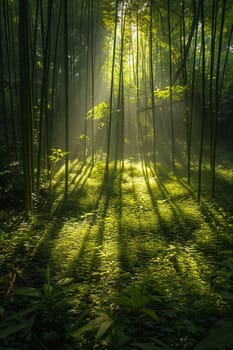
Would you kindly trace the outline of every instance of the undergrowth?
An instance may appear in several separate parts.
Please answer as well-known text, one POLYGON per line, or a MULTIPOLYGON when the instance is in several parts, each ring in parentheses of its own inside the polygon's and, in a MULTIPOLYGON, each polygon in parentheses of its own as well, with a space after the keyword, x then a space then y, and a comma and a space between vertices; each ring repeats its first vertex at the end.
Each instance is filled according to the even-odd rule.
POLYGON ((150 169, 131 161, 125 162, 123 170, 112 165, 107 183, 103 183, 104 164, 100 162, 94 166, 88 165, 81 167, 76 163, 71 169, 69 197, 61 201, 63 189, 61 172, 54 177, 53 193, 54 205, 49 215, 42 211, 29 220, 9 209, 1 211, 0 260, 1 275, 0 280, 1 293, 0 316, 0 349, 59 349, 102 350, 118 349, 122 350, 137 349, 150 350, 179 349, 232 349, 233 305, 233 260, 232 255, 233 239, 232 235, 233 209, 229 204, 229 192, 232 188, 232 174, 222 168, 218 168, 217 179, 218 196, 214 200, 203 195, 201 203, 197 203, 195 196, 195 180, 190 188, 182 177, 178 179, 160 166, 157 175, 150 169))

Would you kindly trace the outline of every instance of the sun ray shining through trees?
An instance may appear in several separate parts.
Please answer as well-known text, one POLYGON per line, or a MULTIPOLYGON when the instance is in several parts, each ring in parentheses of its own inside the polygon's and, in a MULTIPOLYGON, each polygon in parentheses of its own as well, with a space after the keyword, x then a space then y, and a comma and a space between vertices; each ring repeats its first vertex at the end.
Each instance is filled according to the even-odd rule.
MULTIPOLYGON (((90 155, 93 161, 100 155, 106 154, 106 173, 110 161, 126 158, 132 155, 136 159, 143 158, 155 167, 157 159, 165 162, 175 170, 176 162, 186 164, 188 171, 188 183, 191 183, 191 168, 199 158, 198 175, 198 199, 201 194, 202 156, 209 158, 211 176, 211 195, 215 195, 216 158, 218 154, 218 140, 223 132, 224 126, 229 124, 229 116, 224 116, 224 105, 222 101, 228 100, 231 85, 227 71, 231 72, 231 51, 232 25, 230 24, 231 6, 225 2, 204 3, 200 1, 159 3, 152 1, 148 4, 142 1, 94 2, 80 2, 79 6, 72 2, 68 4, 57 1, 49 1, 47 5, 39 0, 28 4, 30 11, 30 22, 28 19, 28 48, 24 59, 32 60, 31 69, 31 86, 29 82, 27 97, 31 94, 33 108, 32 125, 26 135, 33 140, 32 146, 35 152, 28 151, 24 164, 28 163, 32 164, 32 182, 36 176, 36 188, 40 188, 42 179, 50 167, 49 160, 50 150, 54 147, 64 148, 66 155, 66 193, 68 189, 68 159, 80 157, 82 152, 84 163, 90 155), (33 153, 33 159, 29 159, 28 153, 33 153), (64 33, 64 43, 61 38, 62 29, 64 33), (71 132, 68 148, 69 128, 71 132), (102 21, 98 20, 101 13, 102 21)), ((18 160, 24 131, 20 131, 20 113, 16 112, 18 101, 24 106, 17 69, 17 51, 24 39, 16 40, 18 17, 16 2, 3 1, 1 8, 1 42, 7 56, 1 55, 1 105, 2 139, 6 149, 12 149, 11 155, 13 159, 18 160)), ((26 79, 20 79, 25 83, 26 79)))
POLYGON ((122 349, 186 349, 191 350, 232 349, 233 337, 227 330, 232 328, 232 289, 233 161, 232 121, 233 99, 233 1, 227 0, 0 0, 0 266, 7 277, 0 276, 0 295, 3 301, 0 305, 0 349, 22 349, 22 338, 29 350, 58 348, 61 340, 61 349, 99 350, 122 349), (74 288, 78 293, 74 303, 70 298, 74 288), (59 329, 54 331, 51 326, 52 318, 59 329), (213 340, 215 331, 219 335, 216 345, 213 340), (62 321, 67 316, 67 329, 62 321), (29 308, 21 310, 25 302, 29 308))

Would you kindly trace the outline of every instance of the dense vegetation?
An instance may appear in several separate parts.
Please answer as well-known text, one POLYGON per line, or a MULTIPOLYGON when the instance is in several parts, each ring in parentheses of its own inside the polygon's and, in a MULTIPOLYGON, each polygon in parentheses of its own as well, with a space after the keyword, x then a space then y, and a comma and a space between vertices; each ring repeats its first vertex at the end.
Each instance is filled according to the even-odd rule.
POLYGON ((0 194, 0 350, 39 349, 97 349, 145 350, 194 349, 233 349, 233 239, 232 235, 233 215, 232 117, 233 61, 232 32, 233 4, 226 0, 203 1, 199 0, 114 0, 0 0, 0 194))

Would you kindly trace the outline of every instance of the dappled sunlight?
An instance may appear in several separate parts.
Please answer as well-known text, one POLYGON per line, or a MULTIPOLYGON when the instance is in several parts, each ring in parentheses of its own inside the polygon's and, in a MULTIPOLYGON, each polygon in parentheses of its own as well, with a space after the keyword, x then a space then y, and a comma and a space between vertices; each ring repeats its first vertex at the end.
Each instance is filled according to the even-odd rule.
POLYGON ((219 176, 221 178, 230 185, 233 186, 233 167, 230 166, 224 167, 220 165, 219 165, 216 170, 217 174, 217 176, 219 176))
POLYGON ((163 187, 167 194, 169 198, 171 198, 172 201, 176 201, 180 199, 182 200, 183 199, 189 197, 189 192, 178 182, 177 182, 175 177, 171 177, 169 181, 165 181, 163 184, 163 187))
MULTIPOLYGON (((76 162, 72 168, 72 180, 69 198, 64 201, 59 209, 63 214, 52 220, 40 244, 35 249, 35 257, 43 250, 49 254, 51 262, 55 269, 55 275, 73 277, 84 284, 93 283, 98 284, 98 299, 103 292, 111 294, 122 283, 135 281, 140 284, 149 279, 153 288, 161 290, 168 295, 173 294, 175 289, 184 298, 187 291, 198 296, 211 294, 211 290, 208 277, 212 268, 201 253, 207 250, 214 255, 219 246, 228 240, 232 245, 232 239, 226 235, 225 230, 231 228, 223 209, 210 204, 207 200, 201 206, 194 202, 187 188, 173 176, 169 176, 162 184, 149 168, 142 168, 142 164, 126 161, 124 165, 124 171, 113 166, 107 184, 103 185, 104 165, 100 162, 93 167, 88 165, 80 167, 76 162), (218 226, 218 235, 216 235, 216 226, 218 226)), ((59 185, 55 190, 59 193, 59 185)))
MULTIPOLYGON (((37 273, 41 281, 44 272, 49 264, 53 274, 53 281, 68 280, 78 283, 78 290, 72 301, 72 312, 80 313, 80 305, 90 306, 91 313, 101 312, 106 309, 119 310, 112 301, 113 297, 127 287, 134 286, 161 301, 151 302, 151 306, 158 316, 157 327, 169 327, 174 332, 173 325, 186 331, 187 327, 194 327, 193 317, 199 319, 200 311, 208 319, 222 312, 227 305, 221 293, 223 283, 229 289, 231 284, 228 278, 232 262, 232 253, 233 239, 231 233, 231 217, 227 217, 224 207, 218 207, 216 202, 204 198, 200 204, 196 202, 187 186, 170 174, 163 174, 164 181, 149 167, 129 160, 125 162, 124 167, 111 163, 107 182, 103 182, 104 174, 104 163, 81 165, 75 162, 72 168, 70 192, 67 198, 61 195, 62 182, 54 188, 54 196, 58 197, 54 204, 56 208, 47 225, 43 227, 39 238, 33 233, 30 240, 24 242, 22 237, 15 240, 15 248, 11 250, 15 257, 19 249, 28 249, 34 240, 29 266, 37 266, 37 273)), ((33 277, 33 271, 28 274, 33 277)))
POLYGON ((142 279, 147 277, 150 282, 155 288, 163 291, 167 295, 174 298, 181 297, 184 301, 187 295, 193 295, 197 298, 204 295, 209 295, 211 292, 210 284, 206 279, 211 271, 211 266, 208 265, 202 255, 192 246, 185 246, 173 245, 166 245, 160 248, 156 257, 153 257, 149 260, 144 272, 144 276, 141 276, 142 279))
POLYGON ((174 283, 178 285, 185 278, 187 288, 192 288, 193 292, 198 294, 199 284, 203 286, 203 293, 207 292, 208 286, 203 279, 205 275, 199 271, 205 271, 205 263, 202 259, 201 254, 189 246, 189 241, 193 238, 196 245, 210 245, 211 229, 200 212, 198 207, 188 195, 187 190, 172 177, 160 189, 152 174, 145 180, 140 163, 128 162, 125 166, 122 176, 116 171, 116 176, 112 177, 105 191, 101 192, 101 179, 103 175, 103 169, 100 164, 92 170, 93 176, 88 177, 82 191, 76 197, 75 190, 71 191, 71 196, 65 205, 70 215, 69 219, 65 220, 57 236, 52 242, 51 257, 60 273, 74 275, 82 281, 98 280, 99 285, 110 291, 114 289, 122 273, 130 273, 132 281, 140 277, 142 281, 149 272, 153 281, 160 277, 160 284, 165 283, 163 288, 167 288, 165 279, 175 277, 174 283), (184 246, 175 243, 178 238, 186 237, 187 241, 182 240, 184 246), (171 239, 175 245, 173 250, 166 245, 171 239), (161 265, 157 272, 157 264, 163 264, 163 277, 161 277, 161 265), (162 251, 167 252, 167 258, 161 256, 162 251), (59 269, 59 260, 61 264, 59 269))

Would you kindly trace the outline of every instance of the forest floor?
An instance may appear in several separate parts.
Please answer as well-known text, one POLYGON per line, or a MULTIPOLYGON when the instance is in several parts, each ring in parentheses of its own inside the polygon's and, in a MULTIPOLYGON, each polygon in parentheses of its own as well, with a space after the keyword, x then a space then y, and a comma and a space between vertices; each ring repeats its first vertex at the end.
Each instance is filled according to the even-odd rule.
POLYGON ((232 349, 233 308, 233 206, 231 202, 233 181, 232 174, 228 169, 219 168, 216 195, 216 200, 208 198, 204 192, 201 202, 197 203, 195 194, 183 179, 160 167, 158 177, 150 168, 142 168, 142 164, 126 161, 122 172, 111 167, 108 182, 103 185, 104 164, 82 166, 74 165, 70 175, 71 186, 68 198, 59 203, 62 191, 61 185, 54 185, 54 192, 57 196, 56 205, 49 219, 40 216, 29 222, 23 221, 18 224, 15 217, 14 231, 6 222, 2 227, 0 261, 2 276, 0 282, 3 286, 7 275, 8 282, 1 310, 0 336, 4 345, 0 349, 59 349, 78 349, 141 349, 145 350, 172 349, 232 349), (14 313, 29 309, 26 313, 14 318, 14 313))

